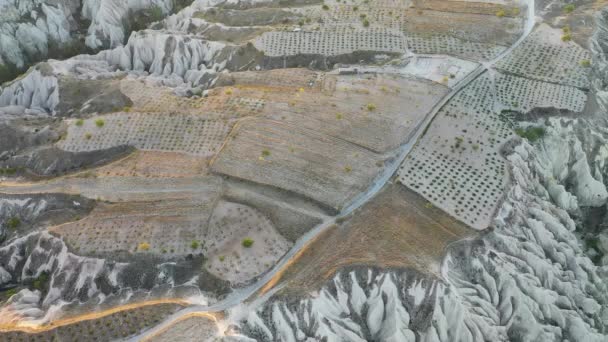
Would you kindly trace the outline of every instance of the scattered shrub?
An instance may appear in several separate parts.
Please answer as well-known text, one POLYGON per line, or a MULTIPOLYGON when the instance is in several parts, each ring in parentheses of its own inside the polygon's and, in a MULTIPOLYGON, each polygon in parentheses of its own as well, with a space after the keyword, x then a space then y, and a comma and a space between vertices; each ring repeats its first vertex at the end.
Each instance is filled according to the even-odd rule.
POLYGON ((85 139, 88 140, 90 140, 92 138, 92 134, 90 133, 86 133, 85 135, 85 139))
POLYGON ((14 79, 18 76, 26 70, 19 69, 12 65, 0 64, 0 84, 14 79))
POLYGON ((322 4, 322 9, 325 10, 329 10, 329 6, 328 6, 324 4, 323 6, 322 4))
POLYGON ((503 9, 501 9, 496 12, 496 16, 500 18, 504 17, 506 14, 505 10, 503 9))
POLYGON ((368 111, 373 111, 377 109, 375 108, 377 108, 375 104, 371 103, 369 103, 368 105, 367 103, 367 107, 366 105, 368 111))
POLYGON ((148 251, 150 248, 151 247, 149 243, 145 242, 143 242, 138 245, 138 250, 143 251, 148 251))
POLYGON ((163 19, 164 15, 163 11, 162 10, 159 6, 152 6, 148 11, 151 22, 159 21, 163 19))
POLYGON ((369 19, 364 19, 362 23, 364 27, 369 27, 370 23, 368 20, 369 19))
POLYGON ((262 154, 263 157, 267 157, 270 156, 271 153, 270 152, 268 149, 264 149, 261 154, 262 154))
POLYGON ((575 9, 575 5, 573 4, 568 4, 563 7, 563 11, 566 13, 570 13, 574 11, 575 9))
POLYGON ((21 225, 21 222, 19 218, 17 217, 13 217, 9 219, 8 219, 6 224, 8 228, 13 230, 17 228, 21 225))
POLYGON ((201 244, 197 241, 195 240, 194 239, 191 243, 190 247, 193 249, 197 249, 200 245, 201 244))
POLYGON ((246 248, 250 248, 254 243, 254 240, 250 238, 244 238, 242 242, 242 246, 246 248))
POLYGON ((515 131, 516 134, 523 138, 525 138, 531 142, 534 142, 538 140, 544 136, 545 132, 545 128, 543 127, 528 127, 526 128, 516 128, 515 131))
POLYGON ((41 273, 39 277, 34 280, 32 284, 33 288, 37 290, 42 291, 47 288, 48 278, 48 274, 44 272, 42 273, 41 273))
POLYGON ((586 59, 580 61, 580 65, 583 67, 590 67, 591 65, 591 61, 586 59))
POLYGON ((84 120, 82 119, 78 119, 75 124, 77 125, 75 126, 82 126, 84 124, 84 120))
POLYGON ((99 119, 95 120, 95 125, 100 128, 104 126, 105 125, 105 121, 102 119, 99 119))
POLYGON ((564 33, 561 38, 563 42, 564 41, 570 41, 572 38, 571 31, 570 27, 566 25, 562 29, 563 33, 564 33))

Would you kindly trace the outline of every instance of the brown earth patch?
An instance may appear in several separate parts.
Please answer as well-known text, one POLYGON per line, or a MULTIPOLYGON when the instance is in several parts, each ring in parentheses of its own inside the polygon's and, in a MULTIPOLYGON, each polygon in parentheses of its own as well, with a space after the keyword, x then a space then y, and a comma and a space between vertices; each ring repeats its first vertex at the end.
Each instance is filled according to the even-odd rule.
POLYGON ((344 222, 328 229, 310 243, 303 252, 296 256, 285 271, 278 274, 278 279, 274 279, 271 283, 285 282, 286 286, 283 291, 307 292, 316 289, 340 269, 346 266, 357 265, 388 267, 410 267, 424 273, 439 276, 439 269, 447 244, 471 236, 476 233, 438 209, 433 207, 420 196, 400 185, 394 184, 386 187, 382 192, 344 222))

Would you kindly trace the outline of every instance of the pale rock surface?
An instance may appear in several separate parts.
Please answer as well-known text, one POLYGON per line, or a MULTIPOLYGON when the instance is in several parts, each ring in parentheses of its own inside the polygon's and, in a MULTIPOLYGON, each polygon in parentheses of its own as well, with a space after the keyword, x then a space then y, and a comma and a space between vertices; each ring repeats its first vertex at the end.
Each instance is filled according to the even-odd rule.
POLYGON ((0 87, 0 107, 9 106, 20 106, 45 112, 53 112, 55 107, 59 102, 58 79, 54 76, 34 68, 18 81, 8 84, 4 88, 0 87))
MULTIPOLYGON (((540 151, 537 156, 538 169, 541 173, 541 180, 546 187, 553 200, 557 203, 560 208, 573 212, 577 210, 579 206, 587 206, 598 207, 604 205, 608 197, 608 193, 604 184, 594 176, 581 141, 575 130, 586 123, 568 119, 550 118, 547 123, 545 136, 540 141, 540 151), (569 190, 563 185, 569 183, 569 190)), ((600 159, 598 154, 595 162, 601 165, 605 163, 606 158, 600 159)))
POLYGON ((113 48, 122 45, 127 35, 125 23, 129 21, 129 14, 133 12, 153 7, 155 6, 161 9, 164 14, 168 14, 171 10, 173 5, 173 0, 83 0, 82 15, 91 21, 86 39, 86 45, 92 49, 105 48, 113 48))
POLYGON ((8 304, 0 309, 0 324, 7 324, 17 322, 38 320, 44 316, 44 312, 40 307, 39 302, 40 304, 41 295, 40 291, 36 290, 32 291, 27 289, 23 289, 9 299, 8 304))
POLYGON ((51 47, 56 47, 59 51, 81 39, 77 36, 80 26, 86 25, 84 21, 78 23, 77 18, 82 18, 90 21, 84 41, 86 46, 94 50, 122 46, 128 37, 129 26, 133 20, 132 14, 145 9, 158 8, 165 16, 173 10, 174 0, 21 0, 1 0, 0 5, 0 66, 7 63, 20 69, 32 63, 43 59, 48 56, 51 47))
POLYGON ((22 106, 26 108, 54 114, 59 100, 58 77, 68 75, 83 79, 109 79, 127 75, 132 78, 140 78, 151 84, 176 88, 174 92, 181 94, 204 83, 209 77, 223 70, 231 54, 222 43, 205 41, 199 37, 172 33, 167 31, 142 31, 132 35, 126 45, 109 50, 105 50, 95 55, 81 55, 62 61, 51 60, 40 64, 18 79, 0 88, 0 107, 11 106, 22 106))
POLYGON ((23 68, 29 62, 41 59, 47 56, 50 44, 61 46, 71 41, 70 31, 76 26, 73 15, 78 6, 79 0, 60 0, 56 1, 34 0, 19 1, 15 0, 2 0, 0 4, 0 64, 9 63, 18 68, 23 68))

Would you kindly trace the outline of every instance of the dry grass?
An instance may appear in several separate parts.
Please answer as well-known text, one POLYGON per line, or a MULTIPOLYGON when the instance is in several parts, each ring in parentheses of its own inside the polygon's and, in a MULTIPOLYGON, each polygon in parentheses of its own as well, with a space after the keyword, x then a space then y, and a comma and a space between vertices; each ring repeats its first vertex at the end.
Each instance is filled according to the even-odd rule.
POLYGON ((350 265, 361 265, 387 267, 412 267, 424 273, 438 275, 439 267, 447 245, 452 242, 476 234, 473 230, 467 228, 438 209, 428 205, 424 199, 400 185, 390 185, 348 220, 340 225, 332 227, 316 238, 283 274, 283 280, 287 281, 286 291, 307 291, 314 290, 341 268, 350 265))

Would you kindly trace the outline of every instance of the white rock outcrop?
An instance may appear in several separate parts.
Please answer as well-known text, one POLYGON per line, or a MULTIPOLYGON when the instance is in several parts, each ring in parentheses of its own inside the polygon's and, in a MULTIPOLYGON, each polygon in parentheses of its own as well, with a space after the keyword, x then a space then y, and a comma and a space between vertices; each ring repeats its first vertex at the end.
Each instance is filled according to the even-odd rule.
POLYGON ((174 0, 83 0, 82 15, 85 18, 91 20, 86 39, 86 45, 92 49, 107 48, 114 48, 123 44, 128 34, 125 23, 129 22, 129 15, 136 11, 156 7, 166 15, 172 10, 174 0))
POLYGON ((71 33, 76 24, 73 16, 79 4, 79 0, 60 0, 56 1, 34 0, 19 1, 15 0, 2 0, 0 4, 0 57, 3 63, 9 63, 18 68, 23 68, 28 63, 46 57, 51 45, 61 46, 71 41, 71 33))
POLYGON ((21 106, 30 109, 46 112, 53 112, 55 107, 59 102, 59 93, 57 77, 37 69, 31 69, 25 76, 18 80, 5 86, 4 88, 0 87, 0 107, 11 106, 21 106))
POLYGON ((153 9, 160 12, 162 16, 168 15, 172 10, 175 2, 171 0, 23 0, 1 0, 0 5, 0 66, 8 64, 19 69, 23 68, 48 56, 51 48, 60 51, 82 39, 79 34, 80 29, 87 28, 87 34, 84 40, 85 45, 94 50, 113 48, 123 45, 128 37, 130 27, 134 19, 132 14, 139 11, 153 9), (88 28, 83 26, 89 24, 88 28))

